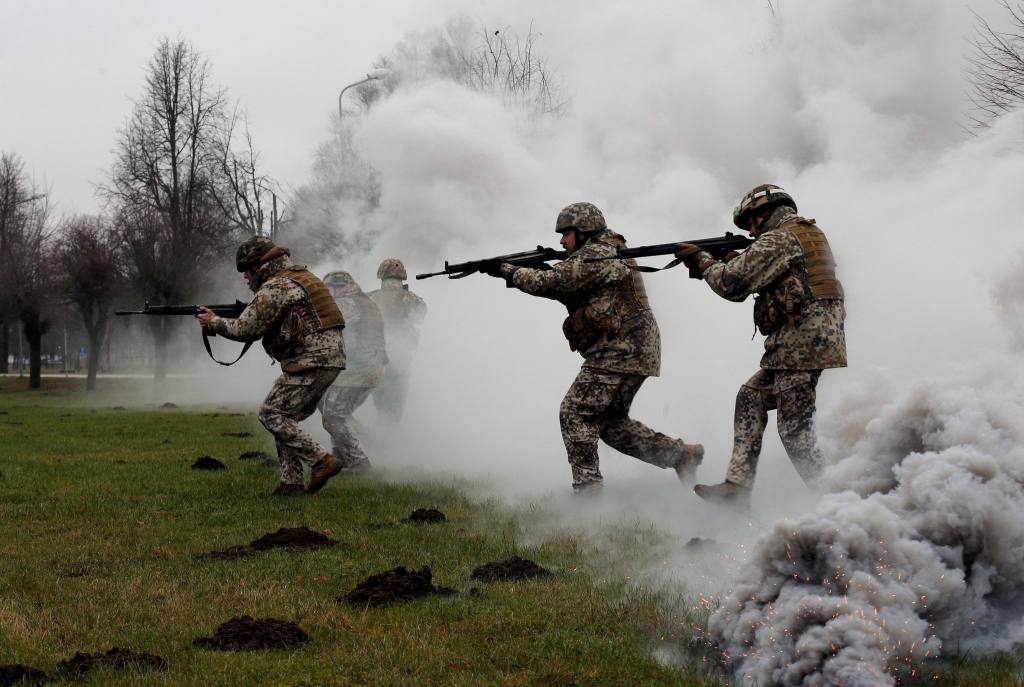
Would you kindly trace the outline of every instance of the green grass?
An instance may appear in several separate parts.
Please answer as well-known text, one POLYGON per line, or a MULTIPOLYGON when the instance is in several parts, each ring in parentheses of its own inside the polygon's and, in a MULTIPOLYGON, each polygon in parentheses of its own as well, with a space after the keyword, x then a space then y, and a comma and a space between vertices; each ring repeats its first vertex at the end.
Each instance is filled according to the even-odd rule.
MULTIPOLYGON (((24 391, 27 380, 2 378, 0 390, 0 663, 23 663, 43 669, 60 684, 205 685, 711 685, 719 682, 703 674, 658 663, 653 652, 665 614, 657 597, 609 574, 601 553, 573 532, 530 532, 536 512, 513 512, 494 503, 472 501, 454 484, 395 485, 376 478, 336 478, 317 497, 267 497, 277 480, 276 471, 237 458, 242 451, 270 449, 269 437, 252 415, 209 408, 172 409, 132 406, 138 381, 103 379, 97 396, 77 392, 82 380, 44 379, 42 391, 24 391), (333 601, 366 576, 397 566, 432 566, 436 583, 469 591, 468 573, 475 565, 516 554, 531 558, 554 571, 552 577, 523 583, 475 583, 481 594, 453 599, 432 598, 395 606, 360 611, 333 601), (221 622, 240 614, 295 620, 312 636, 309 644, 296 650, 225 652, 193 649, 192 638, 211 635, 221 622), (300 525, 328 531, 343 545, 319 551, 273 551, 235 560, 195 560, 194 555, 246 542, 280 527, 300 525), (167 673, 103 670, 72 678, 55 667, 78 650, 95 652, 115 646, 159 654, 170 662, 167 673), (438 506, 449 518, 442 525, 372 527, 404 518, 414 507, 438 506), (230 468, 219 472, 192 471, 189 466, 199 455, 213 455, 230 468), (253 438, 223 437, 224 432, 252 431, 253 438), (110 410, 118 402, 129 410, 110 410)), ((615 546, 635 548, 637 557, 649 542, 625 529, 615 546)))

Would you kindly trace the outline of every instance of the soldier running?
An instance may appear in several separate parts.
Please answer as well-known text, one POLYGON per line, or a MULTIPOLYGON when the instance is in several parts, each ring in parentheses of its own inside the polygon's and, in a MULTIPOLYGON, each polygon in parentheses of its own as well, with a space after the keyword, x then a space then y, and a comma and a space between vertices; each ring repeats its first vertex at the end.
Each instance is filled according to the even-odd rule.
POLYGON ((236 251, 236 265, 256 296, 237 319, 220 317, 204 307, 197 317, 201 326, 231 340, 249 342, 261 339, 266 352, 281 364, 281 372, 259 410, 258 419, 274 437, 281 466, 281 480, 273 495, 311 494, 319 490, 342 469, 342 463, 317 444, 298 424, 315 411, 322 397, 345 365, 345 351, 342 335, 344 324, 342 314, 324 283, 304 267, 292 264, 289 248, 277 246, 266 237, 258 236, 247 239, 236 251), (303 465, 311 467, 310 483, 304 487, 303 465))
POLYGON ((599 209, 590 203, 573 203, 559 212, 555 228, 569 257, 549 270, 516 267, 504 262, 487 273, 505 279, 507 284, 528 294, 556 300, 566 306, 569 314, 562 327, 572 351, 578 351, 586 360, 560 406, 560 426, 573 476, 573 488, 576 493, 599 490, 603 480, 599 467, 598 438, 622 453, 662 468, 673 468, 682 481, 692 483, 704 453, 703 447, 666 436, 628 417, 632 401, 647 377, 660 375, 660 332, 648 301, 641 274, 630 269, 622 259, 585 263, 584 258, 612 255, 626 243, 622 236, 609 230, 599 209))
POLYGON ((352 473, 365 473, 371 470, 370 462, 356 434, 357 421, 351 415, 368 397, 372 389, 380 386, 386 361, 384 321, 377 306, 360 288, 348 272, 338 270, 325 275, 324 281, 346 320, 347 368, 337 376, 320 403, 324 429, 332 436, 332 453, 352 473))
POLYGON ((427 308, 423 299, 411 292, 403 282, 408 278, 403 262, 394 258, 382 260, 376 276, 381 280, 381 288, 367 294, 378 306, 384 321, 384 329, 388 347, 388 362, 380 386, 372 391, 373 401, 379 415, 384 421, 396 424, 401 420, 408 391, 412 357, 419 341, 419 329, 425 317, 427 308))
POLYGON ((713 291, 727 300, 740 302, 755 293, 754 321, 760 333, 766 336, 762 368, 741 387, 736 399, 733 452, 724 483, 712 486, 696 485, 695 494, 706 500, 740 510, 748 508, 769 410, 777 410, 778 431, 788 454, 802 479, 811 487, 822 468, 814 430, 816 386, 822 370, 847 366, 844 324, 845 315, 843 290, 836 276, 832 253, 824 233, 810 220, 798 216, 796 203, 790 195, 778 186, 767 184, 752 189, 734 210, 734 225, 749 232, 756 241, 740 255, 721 263, 691 244, 680 244, 676 257, 707 282, 713 291))

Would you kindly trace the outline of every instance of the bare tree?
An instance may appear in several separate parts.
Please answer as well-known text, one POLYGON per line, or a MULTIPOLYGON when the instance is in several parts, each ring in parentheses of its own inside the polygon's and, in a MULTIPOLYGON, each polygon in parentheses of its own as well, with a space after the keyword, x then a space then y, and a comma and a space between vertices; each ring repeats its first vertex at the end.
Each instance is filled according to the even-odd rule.
POLYGON ((974 109, 967 115, 973 128, 981 129, 989 127, 999 117, 1020 105, 1024 100, 1024 9, 1019 2, 1013 5, 1007 0, 998 0, 998 4, 1007 12, 1010 27, 1009 31, 1000 31, 992 27, 986 20, 976 13, 975 37, 970 41, 974 48, 973 56, 968 57, 969 66, 968 71, 969 87, 967 95, 974 109))
POLYGON ((233 113, 223 121, 217 143, 217 166, 211 175, 217 186, 213 197, 218 206, 239 233, 251 236, 272 234, 279 219, 276 213, 276 199, 280 192, 279 184, 261 169, 259 152, 254 147, 247 116, 236 107, 233 113), (240 126, 242 130, 240 134, 237 130, 240 126))
POLYGON ((105 342, 109 312, 114 298, 123 281, 120 271, 117 238, 109 221, 99 216, 77 215, 65 221, 55 242, 54 263, 57 273, 58 290, 65 300, 77 309, 89 337, 89 348, 86 390, 94 390, 102 346, 105 342))
MULTIPOLYGON (((163 304, 189 301, 211 284, 211 275, 238 236, 236 225, 224 211, 225 200, 218 198, 217 170, 221 168, 223 130, 226 114, 226 92, 210 83, 211 64, 184 39, 171 40, 162 38, 146 68, 145 86, 126 125, 118 133, 115 162, 109 174, 109 182, 99 188, 113 206, 114 225, 123 246, 122 265, 138 293, 148 301, 163 304)), ((155 344, 155 383, 159 392, 167 375, 168 343, 179 318, 147 318, 155 344)))
MULTIPOLYGON (((24 175, 23 164, 14 153, 4 153, 0 158, 0 260, 6 262, 12 259, 9 236, 14 232, 17 224, 23 220, 21 204, 26 200, 23 196, 22 182, 24 175)), ((10 352, 10 339, 11 325, 18 320, 13 298, 13 286, 10 272, 4 271, 0 276, 0 373, 8 373, 8 359, 10 352)))

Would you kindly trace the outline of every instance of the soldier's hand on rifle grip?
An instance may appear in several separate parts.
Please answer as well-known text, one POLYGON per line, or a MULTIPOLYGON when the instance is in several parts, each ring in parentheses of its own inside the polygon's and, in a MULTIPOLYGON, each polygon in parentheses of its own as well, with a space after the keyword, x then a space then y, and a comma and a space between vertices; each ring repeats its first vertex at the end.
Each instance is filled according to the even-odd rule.
POLYGON ((697 258, 702 249, 697 246, 687 243, 681 243, 677 244, 678 251, 675 254, 675 258, 681 260, 684 265, 692 271, 698 265, 697 258))
POLYGON ((212 319, 215 315, 211 310, 203 306, 199 306, 200 312, 195 316, 198 321, 202 328, 208 328, 212 319))
POLYGON ((730 251, 722 258, 722 262, 727 263, 741 254, 736 251, 730 251))
POLYGON ((481 272, 489 276, 497 278, 501 278, 501 262, 496 262, 488 261, 483 263, 480 269, 481 272))

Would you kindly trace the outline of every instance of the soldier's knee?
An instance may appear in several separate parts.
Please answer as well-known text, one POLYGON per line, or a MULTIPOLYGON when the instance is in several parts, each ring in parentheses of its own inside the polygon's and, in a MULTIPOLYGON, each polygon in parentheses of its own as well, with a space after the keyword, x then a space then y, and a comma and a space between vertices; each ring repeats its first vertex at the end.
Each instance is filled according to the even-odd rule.
POLYGON ((260 422, 266 429, 271 430, 271 425, 275 424, 274 419, 278 415, 266 406, 261 406, 258 412, 258 419, 260 422))

